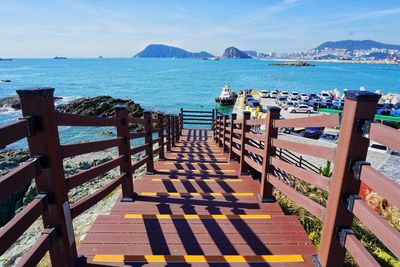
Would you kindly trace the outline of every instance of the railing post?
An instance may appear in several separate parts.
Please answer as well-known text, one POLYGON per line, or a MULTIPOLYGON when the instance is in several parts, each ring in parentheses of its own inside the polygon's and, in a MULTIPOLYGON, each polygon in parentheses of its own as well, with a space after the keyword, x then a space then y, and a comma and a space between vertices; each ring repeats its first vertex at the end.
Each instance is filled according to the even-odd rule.
POLYGON ((212 129, 215 136, 215 109, 212 109, 212 129))
POLYGON ((158 120, 160 128, 158 134, 158 135, 161 139, 159 145, 160 149, 159 152, 159 160, 163 160, 165 159, 164 152, 165 148, 164 139, 164 123, 163 114, 158 114, 158 120))
POLYGON ((175 118, 176 118, 173 114, 170 118, 170 123, 171 139, 171 144, 174 148, 175 146, 175 124, 176 126, 175 118))
POLYGON ((183 125, 183 108, 180 109, 179 120, 179 135, 183 134, 182 133, 183 125))
POLYGON ((261 177, 259 197, 262 202, 274 202, 275 200, 272 194, 273 190, 273 186, 268 181, 268 175, 274 171, 273 167, 270 163, 270 157, 274 156, 276 152, 276 148, 271 145, 271 138, 277 138, 278 134, 278 129, 274 128, 273 121, 280 118, 280 108, 276 107, 271 107, 268 111, 266 118, 264 138, 263 164, 261 177))
POLYGON ((218 121, 219 121, 217 113, 216 114, 214 124, 214 141, 217 142, 218 138, 218 121))
POLYGON ((236 113, 232 113, 231 119, 230 132, 230 137, 229 154, 229 161, 233 160, 235 155, 233 151, 232 152, 233 142, 233 137, 234 135, 233 130, 235 129, 235 125, 234 120, 238 119, 237 118, 237 114, 236 113))
POLYGON ((175 116, 175 122, 174 120, 175 124, 174 126, 175 136, 175 142, 178 143, 179 141, 180 134, 179 133, 179 116, 175 116))
POLYGON ((363 137, 362 132, 363 126, 368 126, 374 118, 377 103, 381 95, 365 91, 345 91, 346 97, 340 129, 340 134, 335 157, 335 161, 324 221, 322 230, 322 234, 318 256, 319 263, 324 267, 339 266, 343 265, 346 249, 340 245, 338 234, 342 228, 349 228, 352 226, 354 215, 348 210, 347 199, 350 195, 359 193, 360 185, 360 181, 354 178, 352 169, 356 161, 365 160, 368 151, 369 139, 363 137))
POLYGON ((167 144, 166 148, 169 153, 171 150, 171 117, 170 115, 166 115, 166 130, 167 140, 167 144))
POLYGON ((246 132, 248 132, 250 127, 246 125, 248 120, 250 119, 250 114, 252 114, 248 111, 244 111, 243 113, 242 120, 241 139, 241 143, 240 166, 240 174, 243 175, 247 174, 248 168, 247 164, 245 162, 244 158, 246 154, 247 154, 245 149, 246 139, 246 132))
POLYGON ((222 125, 223 119, 223 115, 220 115, 219 118, 219 125, 218 140, 218 146, 221 147, 222 147, 222 141, 221 137, 223 130, 222 125))
POLYGON ((224 115, 223 118, 223 130, 222 145, 222 152, 224 153, 226 150, 226 139, 225 134, 226 136, 226 131, 227 125, 226 127, 226 122, 228 118, 228 115, 224 115))
POLYGON ((48 195, 48 203, 47 208, 43 212, 43 222, 44 226, 51 226, 55 227, 58 234, 54 239, 50 251, 50 255, 52 266, 74 266, 77 262, 78 258, 68 198, 68 193, 65 184, 65 176, 63 166, 63 161, 58 131, 56 114, 54 105, 53 88, 34 88, 36 89, 17 90, 20 100, 23 117, 32 117, 37 123, 36 135, 28 137, 28 146, 32 157, 40 157, 42 172, 35 180, 38 193, 44 193, 48 195))
POLYGON ((115 109, 116 116, 119 120, 119 123, 116 128, 117 130, 117 136, 123 138, 123 142, 118 148, 118 152, 120 156, 124 155, 124 160, 120 167, 120 172, 126 174, 125 178, 122 182, 122 197, 121 202, 130 202, 134 201, 135 197, 133 186, 133 182, 132 167, 130 150, 129 127, 129 112, 126 106, 116 106, 115 109))
POLYGON ((147 174, 154 174, 154 167, 153 148, 153 142, 152 133, 153 129, 152 124, 152 115, 151 111, 144 111, 144 120, 145 122, 144 129, 146 133, 145 139, 145 143, 149 145, 147 146, 146 150, 146 154, 148 157, 147 164, 146 162, 147 170, 147 174))

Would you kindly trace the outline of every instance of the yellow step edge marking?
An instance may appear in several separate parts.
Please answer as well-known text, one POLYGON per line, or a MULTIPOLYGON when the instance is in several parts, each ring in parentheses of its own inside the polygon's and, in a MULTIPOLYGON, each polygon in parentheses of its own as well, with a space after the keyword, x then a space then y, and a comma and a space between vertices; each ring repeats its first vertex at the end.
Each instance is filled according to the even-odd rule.
POLYGON ((182 169, 176 170, 160 169, 159 172, 170 172, 185 173, 189 172, 196 173, 208 173, 213 172, 211 173, 218 172, 231 173, 238 172, 238 170, 229 169, 225 170, 224 169, 222 170, 188 170, 182 169))
POLYGON ((245 214, 234 215, 212 214, 203 215, 191 214, 181 214, 183 215, 177 214, 125 214, 124 217, 126 219, 217 219, 215 220, 224 219, 271 219, 271 215, 267 214, 249 214, 251 215, 245 214))
POLYGON ((184 182, 188 181, 201 182, 211 183, 218 182, 243 182, 243 179, 188 179, 170 178, 154 178, 156 179, 152 179, 152 181, 157 182, 165 182, 163 181, 170 182, 184 182))
MULTIPOLYGON (((219 165, 229 165, 232 163, 207 163, 196 162, 192 163, 188 163, 192 165, 192 164, 205 165, 211 166, 216 164, 219 165)), ((189 164, 186 162, 167 162, 163 164, 167 165, 183 164, 189 164)))
POLYGON ((244 197, 246 196, 251 197, 249 196, 254 196, 254 193, 249 192, 233 193, 214 193, 216 192, 208 193, 196 193, 198 192, 190 193, 189 193, 169 192, 143 192, 138 194, 141 196, 179 196, 183 197, 188 196, 204 196, 202 197, 209 196, 214 196, 212 197, 221 196, 234 196, 238 197, 240 196, 244 197))
POLYGON ((98 254, 93 257, 93 262, 116 262, 123 263, 121 262, 154 263, 265 263, 280 262, 285 263, 304 262, 303 256, 298 254, 286 255, 227 255, 223 256, 219 255, 212 255, 208 256, 200 255, 118 255, 98 254))

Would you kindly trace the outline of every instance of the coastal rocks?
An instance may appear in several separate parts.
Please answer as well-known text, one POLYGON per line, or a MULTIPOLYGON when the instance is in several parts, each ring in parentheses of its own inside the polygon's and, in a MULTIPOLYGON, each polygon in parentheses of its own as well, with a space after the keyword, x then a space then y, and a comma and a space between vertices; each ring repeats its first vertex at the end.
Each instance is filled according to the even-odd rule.
POLYGON ((141 117, 143 114, 143 110, 140 105, 135 103, 129 99, 116 99, 109 96, 99 96, 97 97, 81 98, 74 100, 67 104, 64 105, 60 105, 56 108, 61 112, 89 116, 111 117, 115 115, 115 107, 119 105, 126 105, 129 111, 129 116, 134 117, 141 117))
POLYGON ((290 62, 276 63, 270 64, 268 65, 275 66, 292 66, 301 67, 310 66, 314 66, 316 65, 312 64, 302 61, 288 61, 290 62))
POLYGON ((17 110, 21 109, 21 108, 18 96, 11 96, 13 97, 8 97, 0 99, 0 108, 11 108, 17 110))
POLYGON ((382 95, 381 100, 380 98, 379 103, 383 103, 382 104, 386 103, 391 104, 395 104, 400 102, 400 94, 390 93, 389 93, 385 95, 382 95))
POLYGON ((250 59, 251 57, 246 53, 240 50, 235 47, 230 47, 226 49, 222 57, 228 59, 250 59))

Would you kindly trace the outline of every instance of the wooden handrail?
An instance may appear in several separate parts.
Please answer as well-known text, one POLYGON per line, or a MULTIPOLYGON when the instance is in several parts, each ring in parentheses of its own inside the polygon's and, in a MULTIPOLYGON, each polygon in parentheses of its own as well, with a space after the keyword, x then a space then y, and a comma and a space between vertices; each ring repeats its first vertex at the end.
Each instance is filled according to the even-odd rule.
POLYGON ((101 164, 98 165, 87 170, 79 172, 70 176, 66 178, 66 186, 69 190, 89 181, 94 178, 103 174, 117 167, 122 165, 123 161, 124 161, 126 156, 122 155, 118 157, 101 164))
POLYGON ((22 163, 21 165, 13 169, 4 175, 0 177, 0 203, 10 195, 31 182, 33 178, 40 174, 40 164, 38 158, 34 158, 27 162, 22 163))
POLYGON ((108 140, 104 140, 91 142, 72 144, 66 145, 62 145, 61 147, 62 153, 62 157, 64 158, 73 157, 78 155, 90 153, 99 151, 114 147, 120 146, 123 142, 123 138, 119 137, 117 138, 108 140))
POLYGON ((88 116, 56 112, 57 120, 57 124, 60 126, 87 126, 94 127, 112 126, 116 126, 121 122, 119 119, 115 118, 100 117, 88 116))
POLYGON ((22 119, 17 121, 16 121, 5 124, 4 125, 0 125, 0 148, 4 148, 4 147, 21 139, 29 136, 29 127, 28 120, 26 119, 22 119))
POLYGON ((395 229, 385 220, 378 214, 369 207, 367 205, 363 200, 359 199, 355 199, 353 202, 353 207, 351 212, 375 235, 378 239, 384 243, 387 248, 392 251, 394 255, 398 258, 400 258, 400 232, 395 229))
POLYGON ((361 181, 371 188, 383 197, 390 203, 400 209, 400 199, 399 195, 400 189, 400 185, 396 183, 375 169, 368 165, 363 165, 361 168, 360 177, 361 181))
POLYGON ((370 139, 379 143, 398 152, 400 152, 400 134, 399 130, 397 130, 388 126, 377 123, 372 123, 369 131, 368 136, 370 139))
POLYGON ((4 226, 0 228, 0 255, 4 253, 35 221, 40 217, 45 206, 47 201, 47 197, 40 195, 42 197, 37 197, 24 208, 12 219, 4 226))
POLYGON ((361 243, 356 237, 354 234, 347 234, 345 238, 345 242, 344 246, 352 257, 353 257, 357 264, 360 266, 380 267, 381 266, 371 255, 368 251, 361 243))
POLYGON ((53 239, 56 232, 55 228, 46 228, 42 233, 41 235, 35 243, 29 250, 28 252, 24 253, 23 257, 20 259, 16 265, 16 267, 32 266, 36 266, 41 260, 50 248, 52 245, 52 239, 53 239))
POLYGON ((279 139, 272 139, 272 145, 278 148, 286 149, 295 152, 302 154, 325 159, 330 161, 334 161, 335 160, 336 148, 332 147, 321 146, 317 145, 307 144, 296 142, 279 139))
POLYGON ((90 208, 108 195, 121 184, 121 180, 125 179, 126 174, 124 173, 115 178, 109 183, 105 186, 93 193, 81 199, 75 203, 71 205, 71 214, 72 218, 75 218, 85 211, 90 208))
POLYGON ((146 136, 146 132, 137 132, 133 133, 130 133, 129 135, 129 139, 131 139, 142 138, 146 136))
POLYGON ((337 114, 333 114, 331 115, 317 116, 300 118, 275 120, 274 123, 274 127, 279 128, 289 128, 310 127, 339 127, 340 125, 340 116, 337 114))

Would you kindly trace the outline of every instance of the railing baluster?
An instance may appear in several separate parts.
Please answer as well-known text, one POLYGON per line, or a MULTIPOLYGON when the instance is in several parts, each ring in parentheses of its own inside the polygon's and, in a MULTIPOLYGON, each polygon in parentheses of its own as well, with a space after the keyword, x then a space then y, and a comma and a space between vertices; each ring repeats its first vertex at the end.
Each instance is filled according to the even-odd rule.
POLYGON ((180 136, 179 129, 180 119, 179 121, 179 116, 175 116, 175 141, 176 142, 178 143, 179 141, 180 136))
POLYGON ((145 139, 145 143, 149 145, 148 146, 146 150, 146 155, 150 157, 149 158, 146 164, 147 170, 147 174, 154 174, 154 165, 153 146, 153 139, 152 134, 153 130, 152 123, 152 113, 149 111, 145 111, 144 114, 144 118, 145 122, 144 129, 146 133, 145 139))
POLYGON ((237 115, 236 113, 232 113, 231 119, 230 130, 230 136, 229 153, 229 161, 233 160, 235 156, 234 152, 232 151, 233 143, 233 137, 234 135, 233 130, 235 129, 235 125, 234 121, 237 119, 237 115))
POLYGON ((57 125, 56 111, 54 105, 53 88, 37 88, 26 90, 17 90, 20 99, 23 117, 31 116, 37 118, 40 123, 38 130, 35 135, 28 137, 28 143, 31 156, 41 156, 42 173, 35 179, 38 193, 47 193, 49 196, 48 208, 43 212, 43 222, 45 226, 50 225, 55 226, 58 235, 54 238, 53 243, 50 249, 50 255, 52 266, 72 266, 76 264, 78 259, 74 234, 72 225, 70 209, 65 181, 62 156, 57 125))
POLYGON ((272 194, 273 190, 273 186, 268 180, 268 175, 273 173, 274 169, 270 161, 270 157, 274 156, 276 152, 276 148, 271 145, 271 138, 277 138, 278 134, 278 129, 274 128, 273 121, 280 118, 280 108, 276 107, 271 107, 267 113, 266 120, 264 138, 263 166, 262 169, 260 189, 259 197, 262 202, 274 202, 275 200, 272 194))
POLYGON ((345 91, 346 100, 345 101, 340 134, 333 171, 332 182, 330 187, 325 217, 323 225, 322 234, 318 256, 318 260, 322 266, 343 266, 346 249, 340 244, 337 234, 342 228, 351 228, 354 216, 347 208, 345 198, 352 194, 358 194, 360 189, 360 181, 355 179, 352 170, 352 164, 356 161, 365 160, 368 150, 369 140, 363 137, 358 128, 366 121, 373 120, 376 108, 380 95, 365 91, 345 91))
POLYGON ((228 118, 228 115, 224 115, 223 118, 223 125, 222 140, 222 152, 224 153, 226 150, 226 136, 225 138, 226 131, 227 125, 226 127, 226 122, 228 118))
POLYGON ((240 163, 240 174, 243 175, 247 174, 248 168, 248 166, 244 159, 245 155, 247 154, 246 151, 245 147, 246 141, 246 131, 247 133, 250 129, 250 126, 247 126, 246 123, 250 118, 250 114, 252 114, 248 111, 244 111, 243 113, 242 120, 241 139, 241 144, 240 163))
POLYGON ((169 153, 171 150, 171 115, 166 115, 166 129, 167 141, 166 148, 169 153))
POLYGON ((159 160, 163 160, 165 159, 164 152, 165 147, 164 140, 164 121, 163 114, 158 114, 158 120, 160 129, 158 133, 158 135, 161 139, 159 145, 160 149, 159 154, 159 160))
POLYGON ((134 200, 135 196, 133 188, 133 181, 131 157, 130 151, 129 126, 128 119, 129 121, 129 112, 126 106, 117 106, 115 108, 116 118, 120 120, 120 121, 116 128, 117 130, 117 136, 123 138, 123 142, 118 148, 118 152, 120 156, 124 156, 123 162, 120 167, 120 173, 126 173, 125 177, 121 180, 122 188, 122 197, 121 202, 131 202, 134 200))

